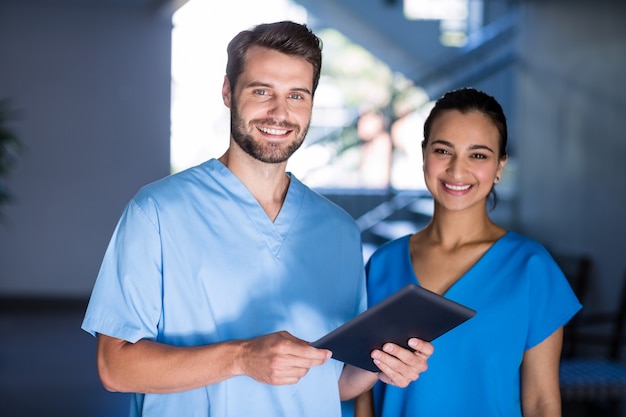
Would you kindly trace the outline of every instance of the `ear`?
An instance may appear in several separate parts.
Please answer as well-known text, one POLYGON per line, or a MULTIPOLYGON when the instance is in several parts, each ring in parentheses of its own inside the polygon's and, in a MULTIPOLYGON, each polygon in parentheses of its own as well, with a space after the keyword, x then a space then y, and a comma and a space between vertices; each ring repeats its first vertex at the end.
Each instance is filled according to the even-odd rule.
POLYGON ((505 166, 508 160, 508 155, 505 155, 504 157, 500 159, 498 167, 496 174, 496 178, 493 183, 498 183, 502 177, 502 174, 505 166))
POLYGON ((224 76, 224 80, 222 90, 222 98, 224 103, 227 108, 231 108, 231 96, 232 92, 230 86, 227 76, 224 76))

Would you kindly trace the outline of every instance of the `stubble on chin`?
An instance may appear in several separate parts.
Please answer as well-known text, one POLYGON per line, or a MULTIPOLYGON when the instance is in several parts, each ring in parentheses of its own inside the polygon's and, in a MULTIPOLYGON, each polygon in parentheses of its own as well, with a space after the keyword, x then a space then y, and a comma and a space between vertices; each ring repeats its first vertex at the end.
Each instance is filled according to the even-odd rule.
POLYGON ((287 143, 267 142, 255 141, 252 133, 255 129, 255 122, 252 122, 246 127, 242 119, 231 118, 231 135, 234 141, 242 150, 255 159, 265 163, 281 163, 287 161, 301 146, 308 130, 308 126, 302 133, 298 126, 292 126, 287 127, 295 133, 296 138, 293 142, 287 143))

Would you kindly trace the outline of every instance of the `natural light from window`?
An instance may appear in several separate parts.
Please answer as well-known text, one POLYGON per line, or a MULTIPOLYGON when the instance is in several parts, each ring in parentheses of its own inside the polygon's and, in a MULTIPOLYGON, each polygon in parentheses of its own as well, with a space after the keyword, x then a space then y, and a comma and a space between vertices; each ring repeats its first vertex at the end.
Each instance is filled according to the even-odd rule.
POLYGON ((461 47, 466 45, 469 31, 471 25, 470 12, 482 3, 475 0, 471 6, 469 0, 404 0, 403 4, 404 14, 407 19, 430 20, 440 20, 440 41, 442 45, 453 47, 461 47))
POLYGON ((262 1, 234 0, 223 2, 217 7, 214 2, 203 0, 190 0, 175 13, 173 20, 172 45, 172 72, 171 159, 172 171, 176 172, 202 162, 211 157, 220 157, 228 145, 229 129, 228 112, 221 99, 221 91, 226 63, 226 47, 231 38, 240 31, 259 23, 288 19, 306 23, 306 11, 287 0, 266 0, 262 1))
POLYGON ((306 23, 323 39, 324 62, 308 136, 304 144, 289 161, 288 169, 309 186, 320 188, 365 188, 384 189, 390 186, 399 189, 424 188, 421 172, 421 149, 417 138, 424 118, 424 113, 402 111, 401 106, 411 106, 411 101, 427 102, 422 90, 411 91, 411 83, 391 70, 369 52, 332 28, 316 27, 309 20, 306 10, 288 0, 231 0, 218 7, 205 0, 190 0, 173 16, 172 52, 171 170, 177 172, 223 154, 228 145, 230 123, 228 110, 222 102, 221 91, 226 65, 226 46, 236 33, 260 23, 288 20, 306 23), (399 90, 408 98, 402 102, 391 102, 399 90))

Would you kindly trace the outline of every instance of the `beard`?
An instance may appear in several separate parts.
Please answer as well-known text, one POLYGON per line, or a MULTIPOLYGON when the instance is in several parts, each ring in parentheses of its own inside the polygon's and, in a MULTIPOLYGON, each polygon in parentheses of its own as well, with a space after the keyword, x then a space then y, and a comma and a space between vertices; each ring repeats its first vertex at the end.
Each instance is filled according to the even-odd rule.
POLYGON ((236 102, 233 100, 231 108, 231 135, 236 144, 249 155, 257 160, 267 163, 281 163, 287 161, 296 150, 300 148, 307 134, 310 123, 303 129, 301 130, 300 126, 283 122, 277 123, 272 119, 256 120, 252 120, 247 124, 240 115, 237 108, 236 102), (268 143, 259 142, 255 141, 250 131, 258 124, 265 124, 287 129, 292 130, 295 134, 295 141, 285 144, 272 142, 268 143))

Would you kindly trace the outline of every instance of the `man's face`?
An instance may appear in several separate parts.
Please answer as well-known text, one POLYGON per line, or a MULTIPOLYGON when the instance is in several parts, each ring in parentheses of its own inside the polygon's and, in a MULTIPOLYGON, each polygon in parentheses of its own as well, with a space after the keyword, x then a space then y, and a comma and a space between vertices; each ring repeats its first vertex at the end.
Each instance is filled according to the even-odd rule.
POLYGON ((269 49, 258 47, 251 47, 247 53, 244 70, 239 78, 235 91, 231 91, 229 82, 225 78, 222 95, 225 103, 231 110, 231 136, 234 142, 249 155, 260 161, 268 163, 284 163, 300 146, 304 140, 310 123, 313 101, 312 88, 313 70, 312 65, 302 58, 288 55, 269 49))

